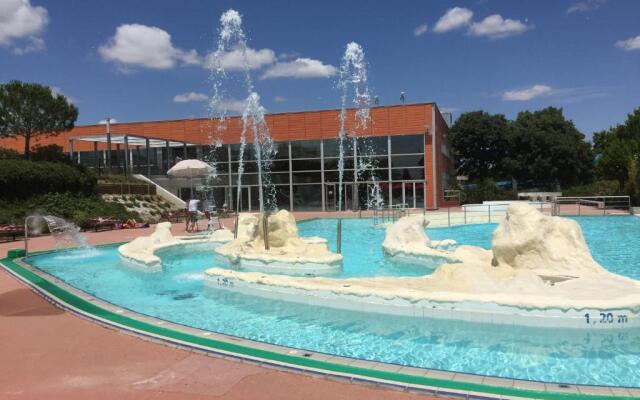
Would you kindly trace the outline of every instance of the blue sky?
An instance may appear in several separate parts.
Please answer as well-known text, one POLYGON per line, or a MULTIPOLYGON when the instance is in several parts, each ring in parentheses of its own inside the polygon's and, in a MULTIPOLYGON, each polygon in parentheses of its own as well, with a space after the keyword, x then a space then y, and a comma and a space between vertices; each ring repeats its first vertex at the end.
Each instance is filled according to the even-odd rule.
MULTIPOLYGON (((514 117, 518 111, 559 105, 585 135, 624 121, 627 114, 640 104, 640 0, 436 1, 170 1, 2 0, 0 7, 0 82, 16 79, 47 84, 69 97, 80 109, 78 124, 94 124, 108 115, 122 122, 207 116, 207 98, 211 93, 205 58, 215 47, 219 16, 230 7, 240 11, 249 40, 255 84, 269 112, 338 108, 340 100, 335 73, 347 43, 354 40, 363 46, 368 62, 370 87, 383 105, 398 103, 400 91, 406 91, 407 102, 436 101, 442 109, 454 111, 454 115, 479 109, 514 117)), ((231 110, 242 96, 236 88, 231 88, 229 102, 231 110)), ((233 70, 234 61, 231 53, 228 63, 233 70)))

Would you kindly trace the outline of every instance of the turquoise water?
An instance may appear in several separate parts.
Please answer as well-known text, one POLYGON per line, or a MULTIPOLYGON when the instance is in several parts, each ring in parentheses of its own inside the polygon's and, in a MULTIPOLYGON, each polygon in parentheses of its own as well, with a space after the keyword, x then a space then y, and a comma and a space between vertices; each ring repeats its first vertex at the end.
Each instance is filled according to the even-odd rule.
MULTIPOLYGON (((190 245, 188 251, 166 250, 159 253, 165 264, 161 273, 143 273, 132 269, 120 259, 115 246, 51 253, 30 257, 29 261, 37 267, 62 279, 71 285, 107 301, 148 315, 199 328, 271 343, 344 356, 412 366, 514 378, 567 383, 640 387, 640 329, 630 329, 612 332, 581 330, 514 327, 462 322, 385 316, 307 306, 208 289, 203 284, 203 269, 223 263, 204 245, 190 245)), ((578 217, 594 257, 612 271, 637 278, 640 262, 637 247, 640 242, 640 220, 633 217, 578 217)), ((385 261, 380 250, 384 231, 372 228, 370 220, 345 220, 343 241, 344 271, 340 276, 411 275, 430 272, 424 269, 411 269, 385 261)), ((434 239, 454 238, 460 243, 488 247, 494 224, 428 229, 429 236, 434 239)), ((335 247, 335 220, 316 220, 299 224, 302 234, 324 236, 335 247)))

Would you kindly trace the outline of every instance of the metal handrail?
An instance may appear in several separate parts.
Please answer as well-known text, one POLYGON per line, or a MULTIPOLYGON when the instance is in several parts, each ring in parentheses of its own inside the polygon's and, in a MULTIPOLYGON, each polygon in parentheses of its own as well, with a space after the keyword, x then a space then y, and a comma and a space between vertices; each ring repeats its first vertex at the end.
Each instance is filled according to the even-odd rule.
MULTIPOLYGON (((614 195, 610 196, 577 196, 557 197, 554 201, 554 215, 562 215, 561 205, 577 205, 577 215, 582 215, 583 211, 582 205, 594 207, 598 210, 602 210, 602 214, 606 215, 608 210, 615 210, 632 212, 630 196, 618 195, 614 195)), ((566 215, 574 214, 575 216, 576 210, 570 212, 566 215)), ((589 214, 593 215, 593 211, 589 214)))

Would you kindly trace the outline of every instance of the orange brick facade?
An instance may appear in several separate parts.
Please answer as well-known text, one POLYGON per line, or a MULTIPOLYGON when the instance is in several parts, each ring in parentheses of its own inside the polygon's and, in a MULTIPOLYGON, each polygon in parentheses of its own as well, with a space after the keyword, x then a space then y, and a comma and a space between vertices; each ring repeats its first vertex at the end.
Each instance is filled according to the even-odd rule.
MULTIPOLYGON (((425 160, 424 164, 426 185, 425 202, 427 208, 437 208, 443 199, 443 174, 450 173, 450 161, 442 151, 448 127, 434 102, 417 104, 375 107, 371 109, 371 123, 364 129, 354 130, 354 110, 347 111, 347 130, 359 136, 388 136, 418 134, 425 134, 425 160), (432 138, 435 129, 435 140, 432 138)), ((212 135, 217 135, 225 143, 238 143, 241 130, 241 118, 233 117, 227 119, 224 130, 218 130, 218 120, 194 119, 122 123, 111 123, 111 134, 130 134, 186 142, 199 145, 209 145, 212 135)), ((314 111, 268 114, 266 119, 272 138, 276 141, 315 140, 336 138, 339 130, 339 110, 314 111)), ((56 144, 62 146, 65 151, 69 151, 69 141, 72 137, 105 134, 105 125, 90 125, 76 127, 55 137, 42 138, 32 141, 34 145, 56 144)), ((1 146, 23 151, 23 141, 20 139, 0 139, 1 146)), ((93 151, 93 143, 77 141, 74 145, 74 151, 93 151)), ((105 150, 107 145, 99 144, 98 150, 105 150)))

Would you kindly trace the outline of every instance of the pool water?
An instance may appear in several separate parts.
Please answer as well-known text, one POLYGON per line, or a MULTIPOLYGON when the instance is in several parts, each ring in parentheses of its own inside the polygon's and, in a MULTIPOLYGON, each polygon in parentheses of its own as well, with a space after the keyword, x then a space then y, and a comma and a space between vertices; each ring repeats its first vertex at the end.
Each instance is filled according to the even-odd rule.
MULTIPOLYGON (((166 249, 158 253, 163 260, 163 271, 156 273, 144 273, 131 268, 118 255, 116 246, 48 253, 29 257, 33 265, 96 297, 138 312, 185 325, 265 342, 343 356, 411 366, 513 378, 563 383, 640 387, 640 329, 628 329, 611 332, 597 330, 532 328, 440 320, 406 318, 338 310, 270 300, 206 288, 203 282, 203 269, 225 262, 215 256, 207 246, 193 244, 186 250, 166 249)), ((594 257, 611 271, 638 278, 640 231, 640 220, 633 217, 577 217, 594 257)), ((429 273, 429 270, 393 264, 385 260, 380 249, 385 231, 373 228, 370 220, 344 220, 343 225, 344 271, 341 276, 410 275, 429 273)), ((489 247, 491 234, 496 225, 485 224, 445 228, 430 228, 427 232, 432 239, 452 238, 461 243, 489 247)), ((335 247, 335 220, 315 220, 299 224, 301 234, 325 237, 335 247)))

